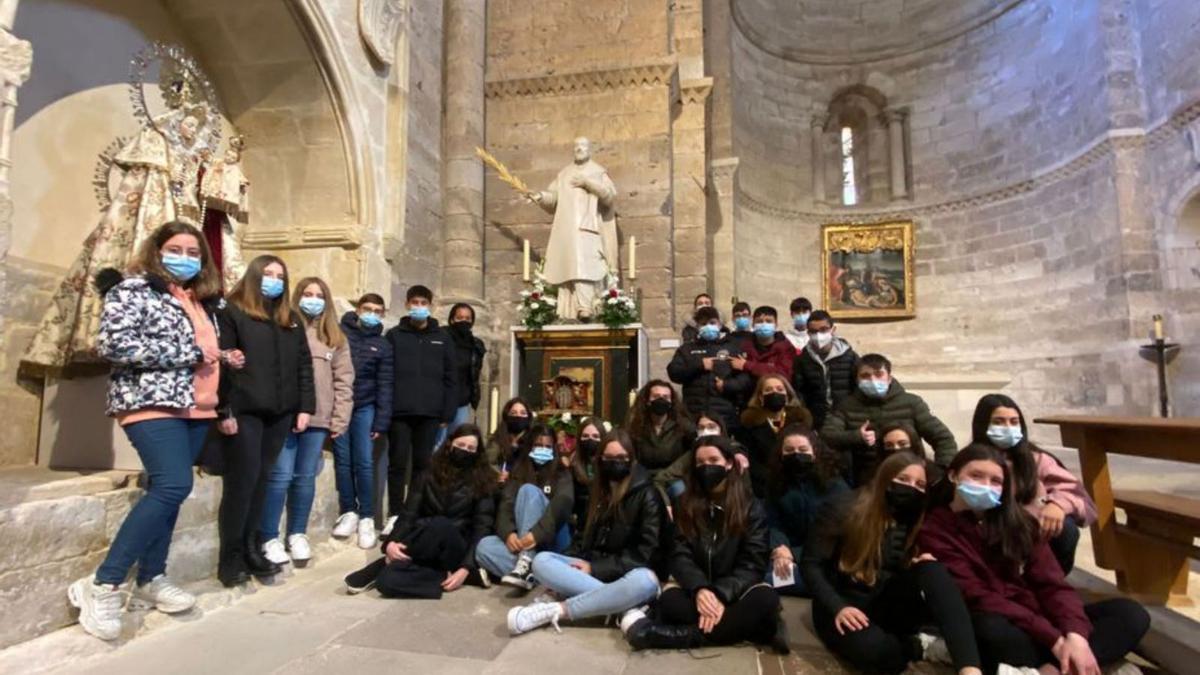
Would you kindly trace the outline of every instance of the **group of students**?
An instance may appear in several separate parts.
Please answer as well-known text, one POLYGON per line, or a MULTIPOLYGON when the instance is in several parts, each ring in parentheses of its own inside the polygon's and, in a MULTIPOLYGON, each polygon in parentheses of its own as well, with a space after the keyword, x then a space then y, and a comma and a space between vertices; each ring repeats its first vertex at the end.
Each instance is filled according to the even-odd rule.
POLYGON ((151 236, 125 279, 109 276, 97 350, 113 364, 108 403, 141 456, 149 478, 147 492, 127 517, 96 576, 78 580, 68 591, 86 631, 110 639, 119 633, 123 582, 135 563, 138 568, 129 603, 177 613, 195 601, 163 575, 177 508, 191 490, 191 469, 214 418, 226 440, 219 577, 228 585, 278 570, 279 553, 301 563, 308 548, 302 542, 325 435, 333 436, 341 512, 334 534, 357 535, 363 549, 375 546, 371 439, 387 434, 390 513, 376 560, 344 580, 351 594, 374 589, 388 598, 436 598, 467 585, 503 584, 539 594, 506 615, 512 635, 593 617, 614 616, 631 648, 689 648, 746 641, 788 651, 779 594, 810 596, 814 631, 830 649, 861 671, 899 673, 915 660, 939 658, 962 672, 1097 674, 1135 648, 1150 624, 1145 608, 1125 598, 1086 604, 1067 582, 1079 533, 1096 515, 1078 480, 1054 456, 1031 443, 1025 418, 1013 400, 997 393, 981 398, 975 411, 971 442, 959 452, 950 431, 892 376, 892 364, 878 353, 859 356, 837 335, 834 320, 801 298, 791 304, 792 327, 779 331, 774 308, 735 306, 732 332, 704 295, 667 370, 672 383, 653 379, 639 390, 624 429, 591 417, 571 436, 553 430, 520 398, 509 400, 490 439, 466 419, 476 403, 481 346, 470 334, 471 308, 455 306, 449 333, 428 316, 433 294, 420 287, 408 290, 408 316, 382 336, 383 299, 366 295, 338 324, 325 309, 329 288, 318 279, 303 279, 287 302, 287 269, 277 257, 258 257, 224 301, 203 236, 189 225, 173 222, 151 236), (277 538, 284 503, 289 513, 286 543, 277 538))

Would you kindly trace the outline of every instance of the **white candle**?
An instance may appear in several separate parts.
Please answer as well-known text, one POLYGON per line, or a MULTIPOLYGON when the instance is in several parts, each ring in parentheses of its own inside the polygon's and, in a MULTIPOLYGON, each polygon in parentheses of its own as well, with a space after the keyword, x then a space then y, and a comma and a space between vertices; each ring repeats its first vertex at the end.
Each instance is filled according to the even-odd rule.
POLYGON ((500 390, 498 386, 491 387, 490 416, 490 425, 489 434, 495 434, 498 424, 500 402, 499 404, 500 390))
POLYGON ((630 236, 628 245, 629 249, 628 261, 629 273, 629 279, 634 281, 637 277, 636 262, 636 236, 630 236))
POLYGON ((1161 315, 1153 315, 1154 327, 1154 334, 1155 340, 1160 340, 1164 339, 1163 318, 1161 315))
POLYGON ((628 406, 629 414, 632 414, 635 405, 636 399, 638 393, 637 389, 631 389, 629 393, 629 399, 628 406))
POLYGON ((531 254, 530 243, 527 239, 523 241, 523 280, 528 283, 531 279, 531 270, 530 266, 531 262, 531 254))

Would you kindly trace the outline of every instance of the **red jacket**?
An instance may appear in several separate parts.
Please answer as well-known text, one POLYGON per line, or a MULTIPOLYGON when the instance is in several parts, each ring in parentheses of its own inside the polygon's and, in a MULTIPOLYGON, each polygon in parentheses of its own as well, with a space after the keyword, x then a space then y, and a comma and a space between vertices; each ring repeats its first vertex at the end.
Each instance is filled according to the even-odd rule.
POLYGON ((1039 540, 1022 571, 1011 569, 999 552, 986 548, 981 527, 970 512, 955 513, 947 506, 938 506, 927 514, 918 536, 918 547, 921 552, 931 554, 948 569, 955 579, 972 613, 991 613, 1003 616, 1049 650, 1067 632, 1075 632, 1086 638, 1090 636, 1092 626, 1084 611, 1081 597, 1066 581, 1059 565, 1045 540, 1039 540))
POLYGON ((743 344, 743 349, 746 353, 746 362, 745 371, 751 374, 756 380, 767 375, 781 375, 790 385, 793 369, 793 363, 795 359, 795 349, 792 344, 783 333, 776 332, 774 340, 765 351, 760 351, 761 346, 757 342, 757 338, 746 339, 743 344))

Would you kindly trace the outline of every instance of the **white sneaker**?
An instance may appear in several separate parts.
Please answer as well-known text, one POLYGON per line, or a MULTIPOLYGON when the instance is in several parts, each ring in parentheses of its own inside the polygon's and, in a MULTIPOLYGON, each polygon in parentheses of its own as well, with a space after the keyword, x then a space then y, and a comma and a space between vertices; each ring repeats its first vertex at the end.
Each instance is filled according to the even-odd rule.
POLYGON ((562 632, 558 622, 562 615, 561 605, 557 603, 540 603, 524 606, 513 607, 507 614, 507 624, 511 635, 519 635, 549 624, 553 626, 558 633, 562 632))
POLYGON ((280 565, 288 564, 292 561, 285 549, 282 541, 278 538, 273 538, 264 543, 262 549, 263 555, 271 562, 280 565))
POLYGON ((398 519, 398 516, 391 516, 385 521, 385 525, 380 534, 385 537, 390 535, 398 519))
POLYGON ((1001 663, 997 668, 996 675, 1040 675, 1040 671, 1034 668, 1013 666, 1001 663))
POLYGON ((953 661, 949 652, 948 647, 945 641, 942 637, 933 635, 926 633, 918 633, 917 637, 920 642, 923 653, 922 660, 931 663, 947 665, 953 665, 953 661))
POLYGON ((95 583, 93 577, 85 577, 71 584, 68 589, 68 597, 71 604, 80 610, 79 623, 86 632, 102 640, 113 640, 120 636, 121 628, 121 614, 124 604, 124 597, 118 586, 113 586, 95 583))
POLYGON ((305 534, 293 534, 287 536, 287 543, 292 562, 299 567, 304 567, 311 560, 312 556, 311 547, 305 534))
POLYGON ((364 518, 358 521, 357 528, 357 544, 360 549, 369 549, 373 548, 377 545, 378 541, 373 518, 364 518))
POLYGON ((129 604, 130 609, 141 610, 154 608, 164 613, 171 614, 183 612, 192 608, 196 602, 195 597, 170 581, 165 575, 159 575, 149 582, 143 585, 134 584, 129 604))
POLYGON ((639 621, 647 617, 645 610, 647 606, 643 606, 628 610, 622 614, 619 623, 620 629, 623 635, 627 635, 630 628, 639 621))
POLYGON ((347 538, 354 534, 359 525, 359 519, 358 514, 352 511, 340 515, 336 521, 331 533, 332 536, 338 538, 347 538))

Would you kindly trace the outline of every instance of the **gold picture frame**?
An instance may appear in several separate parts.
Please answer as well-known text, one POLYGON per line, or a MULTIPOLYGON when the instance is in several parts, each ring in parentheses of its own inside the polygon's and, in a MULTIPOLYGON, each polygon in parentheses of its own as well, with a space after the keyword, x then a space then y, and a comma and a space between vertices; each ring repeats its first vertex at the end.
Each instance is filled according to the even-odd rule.
POLYGON ((822 226, 822 302, 827 311, 836 319, 866 319, 911 318, 916 316, 914 276, 914 226, 911 220, 864 225, 828 224, 822 226))

